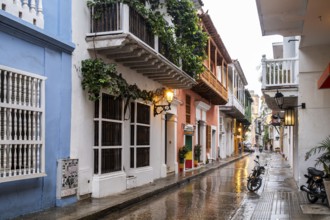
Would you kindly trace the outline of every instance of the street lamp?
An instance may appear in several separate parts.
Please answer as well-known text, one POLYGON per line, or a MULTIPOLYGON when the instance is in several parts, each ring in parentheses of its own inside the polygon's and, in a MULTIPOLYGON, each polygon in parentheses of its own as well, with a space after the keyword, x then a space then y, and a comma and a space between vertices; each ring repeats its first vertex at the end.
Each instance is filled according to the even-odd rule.
POLYGON ((155 93, 154 102, 153 100, 154 108, 154 116, 155 116, 162 113, 164 111, 172 110, 171 109, 171 103, 173 100, 174 94, 172 90, 168 89, 160 88, 162 89, 157 89, 155 93), (168 104, 166 105, 157 105, 157 103, 163 100, 164 99, 166 100, 168 104))
POLYGON ((307 108, 306 107, 306 103, 301 103, 301 105, 295 106, 289 106, 285 108, 283 108, 284 97, 282 93, 278 92, 278 89, 276 94, 274 98, 277 104, 280 109, 284 109, 285 110, 284 119, 284 125, 287 126, 294 126, 295 124, 295 108, 301 107, 303 109, 307 108))
POLYGON ((282 109, 284 101, 284 95, 277 90, 277 94, 276 92, 274 99, 275 97, 275 101, 277 105, 280 109, 282 109))

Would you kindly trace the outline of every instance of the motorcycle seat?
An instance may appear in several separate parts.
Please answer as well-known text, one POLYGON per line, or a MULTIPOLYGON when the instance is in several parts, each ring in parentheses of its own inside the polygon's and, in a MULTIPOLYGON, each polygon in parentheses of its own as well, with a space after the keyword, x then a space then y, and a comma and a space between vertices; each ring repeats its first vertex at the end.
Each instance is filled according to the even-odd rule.
POLYGON ((319 176, 323 177, 324 176, 324 172, 320 170, 317 170, 317 169, 313 167, 309 167, 308 169, 308 173, 312 175, 313 176, 319 176))

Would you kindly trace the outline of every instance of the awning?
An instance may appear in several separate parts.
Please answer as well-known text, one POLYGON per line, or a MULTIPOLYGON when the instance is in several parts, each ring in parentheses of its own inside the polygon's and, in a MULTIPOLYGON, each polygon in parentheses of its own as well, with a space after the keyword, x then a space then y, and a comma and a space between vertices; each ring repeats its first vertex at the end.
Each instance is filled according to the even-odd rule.
POLYGON ((330 63, 329 63, 326 68, 322 75, 321 76, 318 81, 318 88, 321 89, 330 88, 330 63))

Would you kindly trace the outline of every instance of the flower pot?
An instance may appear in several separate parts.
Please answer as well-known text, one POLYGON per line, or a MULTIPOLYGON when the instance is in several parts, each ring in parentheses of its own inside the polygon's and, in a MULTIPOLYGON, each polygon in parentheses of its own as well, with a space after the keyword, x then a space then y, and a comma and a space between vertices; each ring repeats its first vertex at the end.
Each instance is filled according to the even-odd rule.
POLYGON ((179 162, 179 172, 181 172, 185 170, 185 159, 181 160, 179 162))
POLYGON ((198 160, 194 160, 194 167, 198 167, 198 160))
POLYGON ((184 163, 179 163, 179 171, 182 172, 184 168, 184 163))

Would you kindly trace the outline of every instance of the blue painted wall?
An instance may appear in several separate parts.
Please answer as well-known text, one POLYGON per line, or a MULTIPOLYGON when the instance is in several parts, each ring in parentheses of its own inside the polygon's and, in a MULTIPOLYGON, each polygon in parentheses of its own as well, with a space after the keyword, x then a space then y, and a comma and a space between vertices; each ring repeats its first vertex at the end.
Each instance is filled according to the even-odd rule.
MULTIPOLYGON (((71 42, 71 1, 67 0, 59 0, 57 1, 43 1, 45 28, 42 30, 7 13, 0 10, 0 64, 10 67, 42 75, 47 77, 45 85, 46 90, 45 133, 46 177, 4 183, 0 183, 0 219, 6 219, 46 209, 54 206, 59 202, 56 200, 57 162, 58 159, 66 158, 70 156, 70 134, 71 102, 71 56, 74 46, 71 42)), ((60 202, 64 204, 76 201, 75 197, 69 197, 60 202)))

